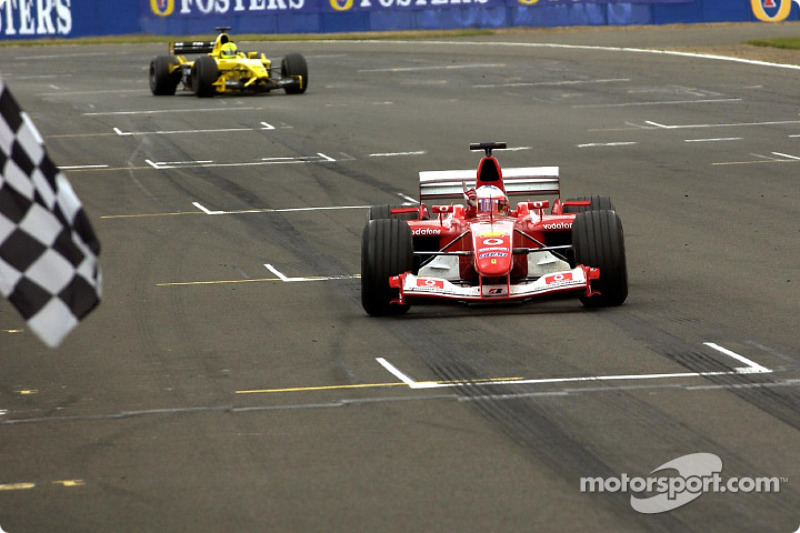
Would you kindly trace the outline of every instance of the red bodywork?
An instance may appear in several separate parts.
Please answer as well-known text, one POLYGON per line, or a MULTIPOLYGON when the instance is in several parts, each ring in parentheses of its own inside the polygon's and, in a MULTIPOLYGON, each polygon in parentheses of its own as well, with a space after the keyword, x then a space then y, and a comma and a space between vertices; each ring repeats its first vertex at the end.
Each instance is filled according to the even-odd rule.
POLYGON ((600 277, 599 269, 577 264, 570 260, 571 230, 576 213, 563 213, 564 205, 585 206, 589 201, 561 202, 556 168, 553 178, 551 166, 508 170, 516 172, 504 182, 499 162, 488 154, 481 159, 477 172, 467 178, 466 171, 452 171, 421 173, 420 207, 391 209, 393 215, 416 213, 417 219, 407 221, 412 233, 414 252, 419 261, 414 270, 390 277, 390 287, 398 289, 398 305, 419 298, 439 298, 463 301, 523 300, 565 291, 575 292, 577 296, 592 296, 591 281, 600 277), (480 214, 468 203, 425 206, 425 199, 454 198, 457 183, 462 185, 461 195, 467 195, 466 187, 492 185, 510 196, 556 195, 551 207, 550 200, 521 201, 507 213, 480 214))

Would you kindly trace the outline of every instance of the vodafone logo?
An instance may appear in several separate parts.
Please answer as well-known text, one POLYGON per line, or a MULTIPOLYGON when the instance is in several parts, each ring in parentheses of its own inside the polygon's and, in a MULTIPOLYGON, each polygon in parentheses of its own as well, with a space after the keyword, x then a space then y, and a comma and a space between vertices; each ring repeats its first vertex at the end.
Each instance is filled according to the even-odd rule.
POLYGON ((429 289, 437 289, 441 290, 444 289, 444 282, 441 280, 431 279, 417 278, 417 287, 429 289))
POLYGON ((565 283, 573 281, 573 277, 571 271, 566 273, 562 273, 545 277, 545 284, 548 285, 556 284, 565 283))
POLYGON ((482 241, 483 245, 490 246, 495 246, 499 245, 504 244, 504 240, 499 238, 487 238, 482 241))
POLYGON ((543 226, 545 230, 569 230, 572 226, 572 222, 559 222, 557 223, 544 224, 543 226))
POLYGON ((420 228, 418 229, 412 230, 412 235, 417 236, 437 236, 441 234, 441 230, 437 229, 420 228))

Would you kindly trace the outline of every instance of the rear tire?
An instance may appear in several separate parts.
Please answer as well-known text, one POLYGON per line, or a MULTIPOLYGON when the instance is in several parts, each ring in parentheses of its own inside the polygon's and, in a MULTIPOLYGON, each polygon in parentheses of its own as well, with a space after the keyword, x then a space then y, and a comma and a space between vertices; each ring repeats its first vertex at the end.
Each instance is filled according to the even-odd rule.
POLYGON ((168 95, 174 95, 181 78, 181 69, 179 68, 180 62, 173 56, 156 56, 151 61, 149 71, 149 83, 152 94, 157 96, 168 95))
POLYGON ((282 79, 286 79, 297 78, 297 83, 291 84, 284 87, 286 94, 302 94, 306 92, 309 83, 308 68, 305 58, 301 54, 293 53, 284 57, 281 64, 281 75, 282 79))
POLYGON ((374 316, 398 315, 407 312, 410 307, 408 304, 401 305, 390 303, 398 297, 398 290, 389 287, 389 277, 411 271, 413 260, 413 247, 411 230, 404 221, 393 219, 380 219, 368 222, 362 233, 361 276, 362 306, 367 313, 374 316))
POLYGON ((192 88, 198 97, 212 97, 215 93, 215 88, 213 84, 217 81, 219 74, 218 68, 215 60, 209 56, 201 56, 194 62, 191 73, 192 88))
POLYGON ((623 228, 616 211, 606 210, 578 212, 572 226, 572 240, 576 263, 600 269, 600 278, 592 282, 592 288, 602 294, 591 297, 581 296, 581 302, 588 307, 616 306, 622 304, 627 297, 628 287, 623 228))
POLYGON ((604 210, 614 211, 615 209, 609 196, 593 195, 591 196, 583 196, 581 197, 568 199, 568 201, 590 201, 590 206, 564 206, 562 213, 578 213, 587 211, 604 210))

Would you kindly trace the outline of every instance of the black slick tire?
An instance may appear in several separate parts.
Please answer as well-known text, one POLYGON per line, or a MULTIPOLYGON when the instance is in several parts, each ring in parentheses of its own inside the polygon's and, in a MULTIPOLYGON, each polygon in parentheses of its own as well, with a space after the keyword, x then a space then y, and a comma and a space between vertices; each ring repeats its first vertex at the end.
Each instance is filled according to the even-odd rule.
POLYGON ((214 82, 216 82, 219 76, 218 68, 215 60, 209 56, 200 56, 194 62, 191 73, 192 89, 198 97, 210 97, 214 95, 215 91, 214 82))
POLYGON ((609 196, 593 195, 591 196, 585 196, 569 199, 566 201, 590 201, 590 206, 564 206, 563 213, 578 213, 587 211, 602 210, 610 210, 614 212, 615 208, 609 196))
POLYGON ((400 213, 392 214, 390 209, 405 206, 394 206, 387 204, 380 204, 378 205, 374 205, 369 208, 367 215, 367 221, 383 219, 413 220, 417 220, 419 217, 418 212, 400 213))
POLYGON ((408 304, 400 305, 391 303, 398 295, 398 290, 389 287, 389 277, 412 270, 413 256, 412 234, 409 227, 404 221, 393 219, 379 219, 368 222, 362 233, 361 278, 361 286, 362 306, 367 313, 373 316, 397 315, 407 312, 410 307, 408 304))
POLYGON ((301 94, 305 93, 308 87, 309 79, 307 64, 305 58, 301 54, 293 53, 285 56, 282 61, 281 66, 281 76, 283 80, 295 78, 297 83, 288 84, 283 88, 287 94, 301 94))
POLYGON ((181 73, 180 68, 173 68, 179 66, 179 62, 174 56, 156 56, 151 61, 149 69, 149 82, 151 93, 157 96, 174 95, 181 78, 181 73))
POLYGON ((618 306, 624 302, 628 294, 628 286, 623 229, 619 218, 615 211, 605 210, 578 212, 572 226, 572 240, 576 263, 600 269, 600 278, 592 282, 592 288, 601 294, 591 297, 581 296, 582 303, 588 307, 618 306))

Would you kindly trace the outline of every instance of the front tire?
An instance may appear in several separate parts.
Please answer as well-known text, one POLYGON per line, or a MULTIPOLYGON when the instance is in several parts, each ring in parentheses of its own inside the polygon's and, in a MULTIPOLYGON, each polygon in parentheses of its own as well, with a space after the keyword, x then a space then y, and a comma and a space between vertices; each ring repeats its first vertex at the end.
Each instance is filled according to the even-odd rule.
POLYGON ((590 206, 564 206, 562 213, 578 213, 587 211, 604 210, 610 210, 614 212, 615 208, 609 196, 594 195, 590 196, 583 196, 581 197, 568 199, 567 201, 590 201, 590 206))
POLYGON ((168 95, 174 95, 181 78, 181 69, 179 68, 180 62, 173 56, 156 56, 151 61, 149 71, 149 83, 152 94, 157 96, 168 95))
POLYGON ((209 56, 201 56, 194 62, 191 73, 192 84, 192 88, 198 97, 210 97, 214 95, 215 91, 214 82, 216 82, 219 76, 218 68, 215 60, 209 56))
POLYGON ((391 214, 391 208, 404 207, 406 206, 394 206, 387 204, 379 204, 377 205, 372 205, 369 209, 367 216, 367 221, 383 219, 414 220, 419 220, 419 212, 414 212, 391 214))
POLYGON ((627 272, 623 230, 621 222, 615 211, 607 210, 598 210, 594 211, 585 211, 577 214, 572 226, 572 239, 576 263, 600 269, 600 277, 592 283, 592 288, 601 294, 592 297, 582 296, 581 302, 588 307, 619 306, 627 299, 628 289, 627 272))
POLYGON ((398 290, 389 286, 389 277, 413 270, 413 247, 411 230, 405 222, 395 219, 379 219, 368 222, 362 233, 361 286, 362 306, 367 313, 374 316, 398 315, 407 312, 410 307, 408 304, 401 305, 390 302, 398 297, 398 290))
POLYGON ((297 80, 297 83, 286 85, 284 88, 286 94, 302 94, 306 92, 309 83, 308 68, 305 58, 301 54, 293 53, 284 57, 281 64, 281 75, 282 79, 288 79, 293 78, 297 80))

